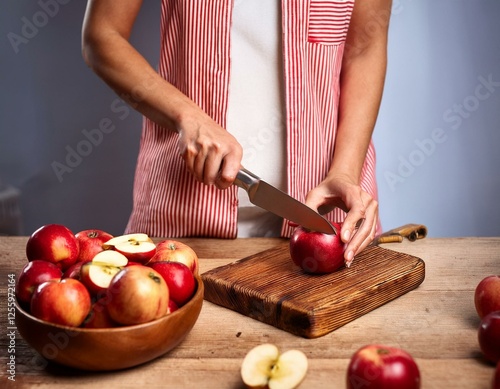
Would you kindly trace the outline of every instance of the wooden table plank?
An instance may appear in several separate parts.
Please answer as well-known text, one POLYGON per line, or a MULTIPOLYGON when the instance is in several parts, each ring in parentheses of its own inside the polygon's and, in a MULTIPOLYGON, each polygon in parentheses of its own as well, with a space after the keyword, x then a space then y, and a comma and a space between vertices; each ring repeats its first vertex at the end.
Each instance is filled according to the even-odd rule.
MULTIPOLYGON (((414 242, 387 244, 381 246, 422 258, 426 264, 426 279, 418 288, 321 338, 306 340, 205 301, 198 321, 187 339, 173 351, 148 364, 121 372, 87 373, 51 365, 40 368, 40 360, 29 346, 20 338, 16 336, 16 382, 13 386, 6 378, 5 360, 9 340, 6 336, 7 284, 9 274, 17 274, 26 261, 24 250, 27 237, 0 237, 0 323, 2 330, 0 338, 2 387, 73 387, 94 388, 109 387, 130 388, 140 386, 157 387, 242 388, 239 372, 241 360, 251 347, 264 342, 273 342, 282 350, 297 348, 305 352, 309 359, 310 369, 301 388, 345 387, 345 373, 350 356, 357 348, 369 343, 386 343, 404 348, 415 357, 422 374, 423 389, 438 389, 451 387, 460 389, 489 388, 494 368, 483 362, 477 342, 477 327, 479 323, 473 303, 474 288, 481 279, 490 274, 498 274, 500 267, 500 238, 481 238, 425 239, 414 242)), ((200 255, 200 267, 202 272, 272 247, 280 241, 272 239, 244 239, 232 240, 184 239, 200 255)))

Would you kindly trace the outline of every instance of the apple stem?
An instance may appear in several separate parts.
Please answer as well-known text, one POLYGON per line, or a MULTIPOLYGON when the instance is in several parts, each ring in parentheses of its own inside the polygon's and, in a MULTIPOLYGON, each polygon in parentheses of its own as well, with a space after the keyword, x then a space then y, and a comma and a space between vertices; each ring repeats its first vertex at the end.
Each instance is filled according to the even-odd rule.
POLYGON ((159 284, 160 282, 161 284, 161 278, 154 274, 155 273, 150 272, 149 275, 150 278, 155 282, 159 284))

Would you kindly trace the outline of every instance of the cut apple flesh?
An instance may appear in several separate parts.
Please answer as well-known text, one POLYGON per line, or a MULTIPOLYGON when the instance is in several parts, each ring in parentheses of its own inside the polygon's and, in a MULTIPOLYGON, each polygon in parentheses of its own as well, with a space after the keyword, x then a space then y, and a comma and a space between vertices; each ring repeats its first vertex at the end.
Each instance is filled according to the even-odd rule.
POLYGON ((103 265, 108 265, 118 267, 122 267, 126 266, 128 262, 128 258, 120 252, 110 250, 107 250, 97 253, 92 260, 92 263, 103 265))
POLYGON ((105 250, 114 248, 117 244, 136 241, 139 242, 151 242, 151 240, 147 234, 143 233, 132 233, 114 237, 107 241, 103 244, 103 249, 106 249, 105 250))
POLYGON ((278 362, 273 367, 271 373, 271 377, 268 385, 270 389, 289 389, 294 388, 300 384, 306 375, 308 366, 307 358, 304 353, 298 350, 288 350, 279 356, 278 362))
POLYGON ((156 251, 156 246, 153 242, 137 241, 131 241, 127 242, 119 243, 113 248, 118 252, 124 255, 128 260, 137 262, 142 263, 146 263, 152 258, 156 251))
POLYGON ((308 365, 307 358, 304 353, 298 350, 290 350, 280 354, 278 348, 272 344, 262 344, 249 351, 242 362, 241 373, 243 381, 247 387, 254 388, 285 389, 292 389, 298 386, 302 381, 307 373, 308 365))
POLYGON ((88 269, 89 273, 89 277, 92 282, 98 287, 104 289, 108 287, 114 275, 118 273, 122 269, 119 267, 111 266, 107 265, 95 264, 90 264, 88 269))

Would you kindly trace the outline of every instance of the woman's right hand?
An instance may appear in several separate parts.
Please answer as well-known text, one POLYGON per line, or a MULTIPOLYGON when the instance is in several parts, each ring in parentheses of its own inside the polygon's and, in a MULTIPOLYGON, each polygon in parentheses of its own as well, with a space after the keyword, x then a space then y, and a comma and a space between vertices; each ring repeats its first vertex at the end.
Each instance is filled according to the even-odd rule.
POLYGON ((239 142, 227 131, 216 123, 207 115, 200 111, 197 115, 190 115, 188 120, 184 120, 179 125, 179 149, 188 169, 194 176, 198 180, 208 185, 214 185, 220 189, 225 189, 232 185, 241 166, 241 162, 243 151, 239 142))

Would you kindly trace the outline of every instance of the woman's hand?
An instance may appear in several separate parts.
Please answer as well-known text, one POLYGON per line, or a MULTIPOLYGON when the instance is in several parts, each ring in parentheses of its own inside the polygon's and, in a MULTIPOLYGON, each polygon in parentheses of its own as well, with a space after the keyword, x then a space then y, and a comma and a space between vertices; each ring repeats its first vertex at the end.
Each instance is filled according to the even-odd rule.
POLYGON ((329 211, 337 207, 347 212, 340 234, 342 241, 347 244, 344 256, 346 264, 349 267, 355 256, 373 241, 376 231, 378 223, 378 202, 368 193, 361 188, 357 183, 352 181, 349 177, 330 174, 326 179, 308 193, 306 200, 306 205, 316 210, 323 209, 329 211))
POLYGON ((220 189, 224 189, 230 186, 233 182, 241 166, 242 152, 242 147, 234 137, 228 132, 203 113, 196 115, 190 115, 189 120, 185 120, 180 124, 179 135, 179 149, 189 171, 200 181, 208 185, 214 185, 220 189))

